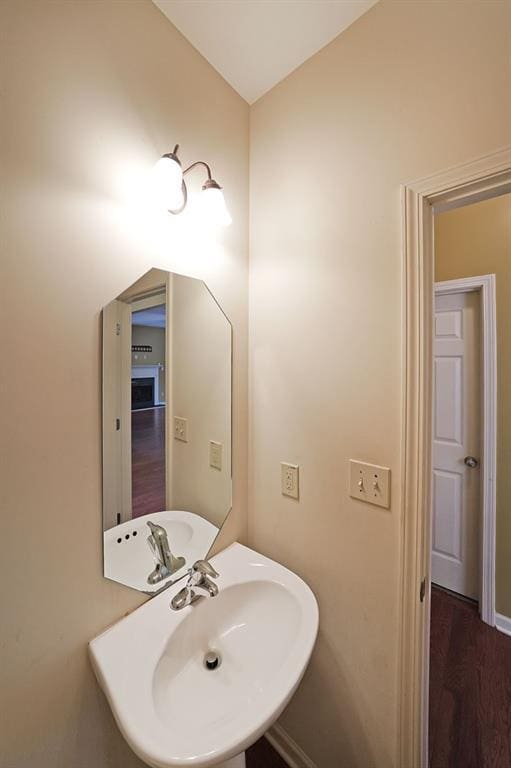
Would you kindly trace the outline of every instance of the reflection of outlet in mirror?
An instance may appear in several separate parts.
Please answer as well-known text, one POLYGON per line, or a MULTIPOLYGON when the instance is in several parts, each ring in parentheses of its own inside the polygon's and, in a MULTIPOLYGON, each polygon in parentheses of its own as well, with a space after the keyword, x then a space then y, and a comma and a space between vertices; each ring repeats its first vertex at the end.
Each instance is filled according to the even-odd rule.
POLYGON ((376 465, 350 460, 350 496, 382 507, 388 508, 390 505, 390 469, 382 466, 376 465))
POLYGON ((220 470, 222 469, 222 449, 223 447, 221 443, 213 441, 209 441, 209 463, 210 467, 220 470))
POLYGON ((299 495, 299 466, 282 462, 281 465, 281 491, 283 495, 298 499, 299 495))
POLYGON ((188 422, 186 418, 178 417, 174 417, 174 438, 184 442, 188 442, 188 422))

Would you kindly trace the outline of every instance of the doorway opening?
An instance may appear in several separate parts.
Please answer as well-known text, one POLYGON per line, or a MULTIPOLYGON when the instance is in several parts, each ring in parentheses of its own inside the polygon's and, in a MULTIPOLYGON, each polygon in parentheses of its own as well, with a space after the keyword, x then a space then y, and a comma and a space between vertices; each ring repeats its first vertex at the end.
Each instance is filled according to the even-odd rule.
MULTIPOLYGON (((431 607, 431 559, 433 536, 433 476, 434 378, 433 374, 435 314, 435 280, 442 282, 463 277, 458 274, 435 275, 435 218, 444 213, 503 196, 511 192, 511 146, 492 154, 407 185, 403 188, 404 305, 405 335, 403 379, 404 392, 403 467, 404 475, 401 588, 400 710, 399 761, 404 768, 434 766, 428 751, 430 644, 434 629, 430 627, 431 607)), ((495 623, 501 632, 480 620, 477 609, 464 600, 459 600, 459 604, 472 610, 479 627, 490 632, 493 651, 487 657, 504 659, 502 669, 511 670, 511 652, 499 656, 496 646, 511 639, 504 634, 506 627, 500 614, 504 599, 500 579, 505 577, 506 557, 502 558, 503 549, 511 540, 511 535, 502 537, 502 521, 497 513, 496 540, 496 558, 495 623)), ((443 691, 450 703, 446 710, 465 728, 464 735, 475 733, 481 724, 469 719, 462 708, 465 701, 473 701, 453 690, 443 691)), ((505 739, 500 739, 495 729, 499 714, 487 707, 491 722, 479 729, 477 742, 498 750, 509 750, 509 728, 505 729, 505 739)), ((482 689, 488 693, 490 680, 498 680, 499 670, 481 670, 480 659, 473 656, 462 663, 473 679, 478 677, 482 689)), ((500 764, 478 755, 457 763, 444 754, 436 766, 500 764)), ((456 635, 446 620, 439 636, 448 644, 442 647, 446 658, 461 659, 461 654, 446 641, 456 635)), ((497 308, 511 305, 511 301, 499 301, 499 284, 504 285, 508 278, 501 280, 497 271, 489 263, 469 275, 476 276, 497 273, 497 308)), ((508 369, 507 383, 500 378, 506 368, 498 360, 499 394, 510 390, 511 374, 508 369)), ((498 473, 497 499, 509 472, 505 465, 498 473)), ((499 399, 497 440, 500 452, 502 410, 499 399)), ((478 470, 480 476, 485 470, 488 463, 485 459, 478 470)), ((501 689, 507 687, 505 676, 500 676, 501 689)), ((511 328, 511 324, 498 321, 498 327, 511 328)), ((479 457, 467 451, 462 458, 479 457)), ((480 583, 486 572, 480 565, 480 583)), ((439 724, 445 730, 448 717, 439 724)), ((479 599, 483 611, 484 600, 480 593, 479 599)), ((511 265, 511 259, 508 255, 507 273, 511 265)), ((481 253, 488 254, 487 248, 481 247, 481 253)), ((458 679, 456 669, 452 680, 458 679)))
POLYGON ((165 509, 166 495, 166 441, 165 426, 166 398, 165 391, 167 334, 167 317, 165 292, 132 302, 131 308, 131 413, 132 517, 136 518, 165 509))
MULTIPOLYGON (((507 195, 434 214, 434 295, 432 361, 432 439, 431 602, 430 607, 428 761, 430 768, 491 764, 496 751, 500 756, 495 764, 506 764, 511 756, 511 738, 503 717, 511 690, 511 637, 502 636, 495 628, 495 555, 498 416, 503 436, 508 432, 504 410, 497 408, 498 354, 505 369, 507 364, 504 338, 505 306, 511 299, 511 195, 507 195), (497 305, 496 288, 504 306, 497 305), (486 268, 493 273, 478 276, 486 268)), ((500 598, 511 588, 499 583, 500 598)))

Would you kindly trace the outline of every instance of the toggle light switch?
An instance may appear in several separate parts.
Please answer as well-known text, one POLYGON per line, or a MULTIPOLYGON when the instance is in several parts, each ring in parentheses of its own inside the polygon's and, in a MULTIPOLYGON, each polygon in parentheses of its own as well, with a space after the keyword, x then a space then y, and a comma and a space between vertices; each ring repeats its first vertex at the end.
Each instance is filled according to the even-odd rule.
POLYGON ((181 417, 174 417, 174 439, 179 440, 184 442, 188 442, 188 419, 181 417))
POLYGON ((209 441, 209 463, 210 467, 220 470, 222 469, 222 459, 223 447, 222 443, 214 441, 209 441))
POLYGON ((370 464, 353 460, 350 460, 350 496, 382 507, 389 508, 390 504, 390 469, 382 466, 370 464))

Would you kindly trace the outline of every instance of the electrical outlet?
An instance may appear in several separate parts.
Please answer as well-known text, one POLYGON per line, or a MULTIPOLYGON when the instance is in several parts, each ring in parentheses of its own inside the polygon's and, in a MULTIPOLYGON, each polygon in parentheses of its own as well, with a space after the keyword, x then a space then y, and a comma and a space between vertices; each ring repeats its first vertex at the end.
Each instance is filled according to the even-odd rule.
POLYGON ((283 495, 288 496, 295 499, 299 499, 299 466, 282 462, 281 465, 281 491, 283 495))
POLYGON ((209 443, 209 463, 210 467, 220 470, 222 469, 222 459, 223 447, 222 443, 211 441, 209 443))
POLYGON ((181 417, 174 417, 174 439, 179 440, 184 442, 188 442, 188 419, 181 417))
POLYGON ((381 466, 350 460, 350 496, 382 507, 389 508, 390 504, 390 469, 381 466))

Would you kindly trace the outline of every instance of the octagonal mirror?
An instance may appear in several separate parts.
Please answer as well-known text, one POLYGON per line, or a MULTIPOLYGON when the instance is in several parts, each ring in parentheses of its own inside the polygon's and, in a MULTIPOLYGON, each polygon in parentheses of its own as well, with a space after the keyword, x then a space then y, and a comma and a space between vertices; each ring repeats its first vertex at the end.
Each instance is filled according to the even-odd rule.
POLYGON ((231 417, 232 329, 229 321, 207 286, 200 280, 153 268, 103 309, 103 529, 104 576, 149 594, 155 594, 185 575, 196 560, 205 558, 231 508, 231 417))

